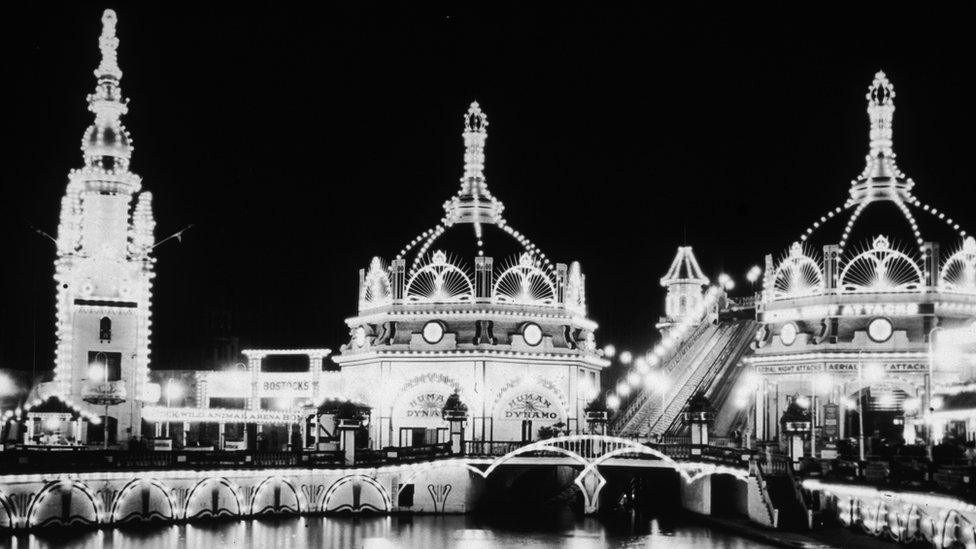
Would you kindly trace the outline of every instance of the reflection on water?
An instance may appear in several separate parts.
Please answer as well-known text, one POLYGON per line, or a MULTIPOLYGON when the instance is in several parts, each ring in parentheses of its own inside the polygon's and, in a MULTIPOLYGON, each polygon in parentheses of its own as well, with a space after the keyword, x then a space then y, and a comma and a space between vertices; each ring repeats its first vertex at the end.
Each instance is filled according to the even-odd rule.
POLYGON ((306 517, 195 523, 174 525, 142 525, 110 530, 77 530, 53 531, 13 536, 0 534, 0 546, 26 549, 63 547, 99 549, 109 547, 142 549, 155 548, 190 548, 257 547, 279 549, 310 547, 328 549, 352 548, 377 549, 399 548, 442 549, 564 548, 568 549, 662 547, 677 549, 696 547, 722 547, 731 549, 768 546, 699 524, 691 518, 644 517, 624 513, 596 518, 576 516, 567 510, 504 516, 471 515, 429 516, 306 517))

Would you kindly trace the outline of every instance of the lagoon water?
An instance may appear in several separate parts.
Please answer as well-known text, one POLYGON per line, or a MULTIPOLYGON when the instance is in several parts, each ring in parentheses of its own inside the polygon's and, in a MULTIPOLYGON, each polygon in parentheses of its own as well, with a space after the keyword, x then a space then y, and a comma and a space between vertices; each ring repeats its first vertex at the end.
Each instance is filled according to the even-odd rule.
POLYGON ((89 529, 52 531, 13 535, 0 533, 0 546, 20 549, 63 548, 92 548, 170 549, 195 548, 215 549, 253 547, 275 549, 303 548, 344 549, 348 548, 381 549, 401 548, 420 549, 515 549, 557 548, 578 549, 605 548, 659 548, 676 549, 713 547, 730 549, 772 547, 709 526, 687 516, 670 517, 623 512, 595 517, 582 517, 564 509, 503 515, 397 516, 323 517, 324 516, 201 522, 172 525, 159 524, 130 526, 116 529, 89 529))

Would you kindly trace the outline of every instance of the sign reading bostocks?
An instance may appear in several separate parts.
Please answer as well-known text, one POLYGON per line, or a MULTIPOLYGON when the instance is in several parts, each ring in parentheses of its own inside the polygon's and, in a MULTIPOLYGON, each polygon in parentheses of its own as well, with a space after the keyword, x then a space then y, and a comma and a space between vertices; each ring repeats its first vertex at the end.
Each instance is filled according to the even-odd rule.
MULTIPOLYGON (((257 376, 257 397, 276 398, 295 398, 312 397, 312 387, 311 374, 307 372, 260 372, 257 376)), ((252 395, 252 386, 249 374, 242 372, 212 372, 207 375, 206 392, 208 397, 227 398, 243 398, 252 395)))

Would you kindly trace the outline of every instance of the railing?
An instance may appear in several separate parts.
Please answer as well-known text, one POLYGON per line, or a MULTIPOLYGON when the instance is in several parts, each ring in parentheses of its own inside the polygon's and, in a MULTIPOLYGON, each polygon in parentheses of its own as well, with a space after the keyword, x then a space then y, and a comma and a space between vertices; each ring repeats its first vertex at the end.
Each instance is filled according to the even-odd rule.
POLYGON ((497 457, 505 455, 527 444, 526 442, 514 441, 493 441, 475 440, 475 441, 465 441, 465 452, 467 456, 478 457, 484 456, 491 457, 497 457))
MULTIPOLYGON (((649 391, 641 390, 624 410, 614 418, 610 426, 611 431, 626 434, 631 432, 631 426, 635 424, 642 424, 649 411, 649 400, 655 395, 649 391)), ((700 342, 705 342, 703 334, 716 326, 704 320, 689 336, 684 339, 675 351, 667 359, 664 364, 664 370, 668 373, 672 372, 675 368, 693 348, 697 348, 700 342)))

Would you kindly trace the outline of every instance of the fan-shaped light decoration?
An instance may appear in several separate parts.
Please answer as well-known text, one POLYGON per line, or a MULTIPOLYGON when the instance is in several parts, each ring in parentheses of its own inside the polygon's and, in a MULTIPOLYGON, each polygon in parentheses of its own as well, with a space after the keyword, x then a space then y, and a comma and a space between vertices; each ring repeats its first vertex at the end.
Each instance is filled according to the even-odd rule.
POLYGON ((846 263, 840 278, 840 289, 845 292, 909 292, 916 291, 923 285, 923 273, 916 261, 905 253, 893 247, 885 236, 877 236, 871 246, 858 254, 846 263))
POLYGON ((407 302, 414 303, 464 303, 473 301, 474 287, 471 276, 463 269, 450 260, 443 251, 437 250, 414 273, 410 278, 406 286, 405 297, 407 302))
POLYGON ((945 291, 950 291, 970 293, 976 293, 976 239, 970 236, 965 238, 961 248, 946 260, 940 272, 940 290, 945 291))
POLYGON ((556 289, 555 282, 543 271, 536 266, 536 260, 527 252, 521 254, 517 262, 511 261, 512 265, 506 268, 497 276, 491 297, 495 302, 534 305, 554 305, 556 298, 556 289))
POLYGON ((811 258, 805 251, 799 242, 794 242, 787 256, 780 263, 775 272, 773 288, 773 299, 787 299, 822 294, 824 289, 824 282, 821 268, 818 262, 811 258))
POLYGON ((360 310, 391 304, 392 299, 392 294, 390 281, 388 272, 379 257, 373 257, 368 271, 365 276, 362 288, 360 294, 360 310))

